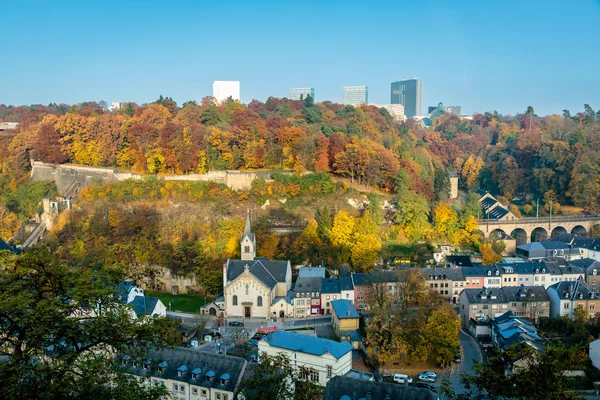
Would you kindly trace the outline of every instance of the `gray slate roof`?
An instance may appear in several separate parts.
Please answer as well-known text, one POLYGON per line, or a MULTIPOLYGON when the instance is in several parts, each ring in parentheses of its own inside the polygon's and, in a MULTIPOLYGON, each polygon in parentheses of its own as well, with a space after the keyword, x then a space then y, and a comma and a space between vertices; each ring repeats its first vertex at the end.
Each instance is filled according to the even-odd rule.
POLYGON ((435 394, 427 389, 404 386, 397 384, 361 380, 347 377, 336 376, 328 381, 323 399, 326 400, 358 400, 362 399, 383 400, 388 398, 391 400, 434 400, 437 398, 435 394))
POLYGON ((321 267, 301 267, 298 271, 298 277, 316 277, 325 278, 325 268, 321 267))
POLYGON ((469 304, 499 304, 506 303, 507 300, 502 288, 476 288, 464 289, 461 295, 465 295, 467 298, 469 304))
POLYGON ((128 304, 133 307, 134 311, 138 316, 145 315, 152 315, 156 306, 160 300, 158 298, 145 296, 136 296, 132 302, 128 304))
POLYGON ((504 292, 505 298, 510 302, 523 302, 527 301, 534 302, 546 302, 550 301, 547 292, 543 286, 517 286, 515 287, 506 287, 502 288, 504 292))
POLYGON ((321 293, 322 278, 316 277, 308 277, 304 278, 297 278, 294 289, 295 297, 311 297, 311 293, 315 293, 315 298, 317 293, 321 293))
POLYGON ((465 275, 463 272, 463 268, 451 267, 442 267, 440 268, 423 268, 422 271, 425 276, 431 278, 429 279, 446 280, 444 279, 455 281, 465 281, 465 275))
POLYGON ((321 292, 326 294, 339 293, 340 293, 340 283, 338 279, 328 278, 324 278, 323 280, 322 278, 322 283, 321 292))
POLYGON ((9 251, 13 253, 16 253, 16 250, 9 245, 1 238, 0 239, 0 251, 5 250, 9 251))
POLYGON ((163 379, 169 379, 189 383, 197 386, 235 392, 239 377, 245 370, 247 362, 242 358, 196 351, 197 350, 178 347, 174 347, 159 351, 150 351, 144 360, 137 360, 136 367, 132 366, 131 360, 128 361, 126 366, 132 374, 140 376, 151 376, 163 379), (150 361, 150 369, 143 369, 143 363, 146 359, 150 361), (178 373, 183 365, 188 369, 179 378, 178 373), (161 374, 158 365, 166 366, 161 374), (226 378, 228 373, 229 377, 225 382, 221 382, 221 378, 226 378), (207 375, 212 377, 209 381, 205 380, 207 375), (192 380, 192 372, 197 376, 192 380))
POLYGON ((561 300, 566 299, 572 300, 583 299, 592 299, 597 298, 584 282, 580 281, 563 281, 550 286, 547 290, 555 290, 561 300))
POLYGON ((331 302, 332 308, 338 319, 361 318, 351 301, 342 299, 338 299, 340 300, 335 300, 331 302))
POLYGON ((340 285, 340 290, 342 291, 346 290, 349 291, 354 290, 354 285, 351 277, 342 277, 339 279, 340 285))
POLYGON ((301 352, 320 356, 328 352, 337 359, 352 351, 353 347, 349 342, 337 342, 332 340, 311 336, 288 332, 281 329, 266 336, 263 340, 267 343, 274 347, 280 348, 292 351, 301 352))
POLYGON ((239 260, 229 259, 227 262, 227 281, 231 282, 244 272, 245 266, 249 265, 249 272, 269 288, 273 288, 277 283, 286 281, 286 277, 289 261, 273 261, 262 258, 258 258, 254 260, 239 260))

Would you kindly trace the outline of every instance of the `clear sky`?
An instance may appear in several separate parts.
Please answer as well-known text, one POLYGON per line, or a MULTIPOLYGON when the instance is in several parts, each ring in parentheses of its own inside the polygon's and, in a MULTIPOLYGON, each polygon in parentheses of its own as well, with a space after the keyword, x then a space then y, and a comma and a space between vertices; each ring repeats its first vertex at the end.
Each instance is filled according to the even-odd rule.
POLYGON ((600 109, 600 0, 393 0, 389 1, 285 0, 95 1, 91 0, 27 1, 5 0, 0 8, 0 104, 73 103, 90 100, 151 102, 161 94, 177 101, 198 100, 211 93, 213 80, 240 80, 243 103, 255 98, 264 101, 270 96, 286 97, 290 87, 314 86, 316 100, 341 101, 343 85, 368 85, 371 103, 389 103, 390 82, 399 78, 420 77, 424 82, 424 109, 441 101, 447 105, 462 105, 464 114, 495 109, 504 114, 523 112, 529 104, 541 115, 582 110, 584 102, 600 109))

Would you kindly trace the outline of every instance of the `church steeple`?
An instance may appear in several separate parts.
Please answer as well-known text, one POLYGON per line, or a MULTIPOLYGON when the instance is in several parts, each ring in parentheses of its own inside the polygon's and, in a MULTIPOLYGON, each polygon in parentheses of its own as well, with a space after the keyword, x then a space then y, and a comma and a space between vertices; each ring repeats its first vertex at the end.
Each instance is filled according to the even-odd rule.
POLYGON ((241 249, 241 260, 253 260, 256 256, 256 245, 255 236, 251 229, 251 225, 249 209, 247 209, 247 213, 246 218, 244 231, 242 235, 240 243, 241 249))

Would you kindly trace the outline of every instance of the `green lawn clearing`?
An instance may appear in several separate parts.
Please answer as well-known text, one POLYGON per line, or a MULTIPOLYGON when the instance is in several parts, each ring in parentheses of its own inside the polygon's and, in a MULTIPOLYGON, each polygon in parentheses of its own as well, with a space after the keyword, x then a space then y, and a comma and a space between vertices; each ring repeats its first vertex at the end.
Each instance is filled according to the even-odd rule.
MULTIPOLYGON (((153 297, 158 297, 169 311, 178 311, 192 313, 199 313, 201 307, 205 305, 205 297, 201 297, 196 295, 186 294, 173 295, 169 293, 155 292, 147 292, 147 295, 153 297)), ((210 297, 206 297, 206 302, 209 303, 214 299, 210 297)))

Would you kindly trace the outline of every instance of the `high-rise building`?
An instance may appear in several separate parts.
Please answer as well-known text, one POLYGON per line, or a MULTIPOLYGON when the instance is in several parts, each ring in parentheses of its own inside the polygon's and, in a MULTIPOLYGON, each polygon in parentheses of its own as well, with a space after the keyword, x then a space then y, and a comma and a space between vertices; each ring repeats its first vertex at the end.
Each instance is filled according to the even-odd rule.
POLYGON ((368 86, 344 86, 343 89, 343 101, 342 101, 344 105, 351 105, 356 106, 362 104, 368 104, 368 86))
POLYGON ((309 94, 314 101, 314 88, 290 88, 290 94, 289 98, 292 100, 302 100, 306 99, 309 94))
POLYGON ((422 116, 422 80, 418 78, 413 78, 411 79, 401 80, 391 83, 391 104, 402 104, 404 107, 404 111, 407 118, 412 118, 416 116, 422 116))
POLYGON ((240 81, 214 81, 213 86, 213 96, 218 103, 220 103, 230 97, 234 100, 240 101, 240 81))

